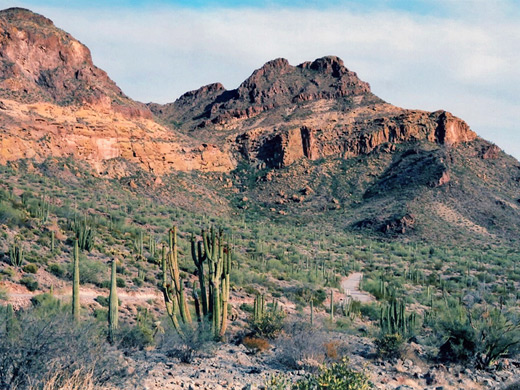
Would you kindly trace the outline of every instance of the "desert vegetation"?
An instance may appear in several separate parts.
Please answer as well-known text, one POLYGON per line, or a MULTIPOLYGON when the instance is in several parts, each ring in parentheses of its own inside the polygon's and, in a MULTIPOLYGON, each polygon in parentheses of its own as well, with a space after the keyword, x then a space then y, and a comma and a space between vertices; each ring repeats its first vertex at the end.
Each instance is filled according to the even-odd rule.
MULTIPOLYGON (((0 236, 1 276, 4 285, 24 285, 31 302, 14 308, 8 293, 3 292, 1 324, 2 387, 10 389, 37 388, 93 388, 126 385, 140 376, 135 367, 147 366, 139 353, 156 350, 164 359, 188 363, 213 355, 224 343, 243 344, 249 354, 259 357, 271 355, 284 370, 280 374, 265 373, 261 380, 268 389, 347 388, 364 389, 372 387, 369 375, 345 360, 357 354, 367 361, 396 362, 412 358, 434 365, 438 363, 466 367, 473 372, 488 372, 508 368, 520 348, 520 330, 518 312, 518 254, 512 247, 483 244, 480 248, 379 239, 339 229, 324 229, 325 220, 289 224, 272 221, 250 211, 237 214, 205 213, 162 203, 151 193, 136 194, 117 183, 87 177, 83 183, 59 180, 52 174, 24 172, 1 166, 3 180, 0 187, 0 216, 3 228, 0 236), (360 288, 375 298, 372 302, 362 303, 348 299, 339 289, 341 280, 353 272, 363 272, 360 288), (124 291, 153 294, 151 299, 136 301, 130 308, 120 296, 124 291), (346 339, 350 337, 369 342, 363 352, 353 351, 346 339), (95 290, 96 299, 84 304, 81 290, 95 290), (304 369, 296 382, 283 373, 304 369), (126 361, 130 355, 134 363, 114 364, 106 361, 126 361), (54 292, 70 288, 72 295, 54 292), (74 355, 62 352, 74 348, 74 355), (99 188, 93 197, 90 189, 99 188)), ((88 176, 82 166, 72 168, 80 175, 88 176)))

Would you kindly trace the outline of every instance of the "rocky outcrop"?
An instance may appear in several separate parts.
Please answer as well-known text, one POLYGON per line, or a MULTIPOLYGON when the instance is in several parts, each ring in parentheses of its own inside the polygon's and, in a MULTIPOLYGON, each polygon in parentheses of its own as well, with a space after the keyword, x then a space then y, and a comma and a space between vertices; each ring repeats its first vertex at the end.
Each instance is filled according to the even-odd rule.
POLYGON ((171 131, 146 118, 128 118, 117 112, 107 116, 94 109, 56 106, 48 103, 25 104, 12 101, 2 101, 8 110, 0 111, 0 119, 6 126, 0 130, 0 164, 26 158, 33 158, 38 162, 50 157, 71 157, 88 162, 99 175, 125 176, 124 163, 116 173, 108 168, 113 160, 119 159, 138 166, 157 175, 162 175, 173 170, 184 171, 198 170, 203 171, 228 171, 234 168, 234 163, 227 152, 211 144, 188 144, 182 141, 171 131))
POLYGON ((432 113, 402 110, 399 115, 387 116, 378 115, 372 118, 362 115, 351 117, 343 123, 333 122, 334 127, 314 128, 305 125, 298 129, 291 129, 277 132, 273 136, 271 132, 264 133, 256 129, 237 138, 237 142, 242 145, 240 149, 248 160, 261 160, 269 166, 278 167, 286 166, 304 156, 311 160, 328 157, 338 157, 347 158, 370 153, 383 145, 419 141, 427 141, 447 146, 454 146, 462 142, 468 142, 476 138, 476 134, 470 130, 468 125, 463 121, 444 111, 439 111, 432 113))
POLYGON ((21 8, 11 8, 0 12, 0 97, 26 102, 48 101, 61 105, 80 105, 89 104, 105 110, 113 110, 128 117, 151 117, 151 113, 146 107, 127 98, 106 73, 93 64, 89 49, 67 33, 55 27, 52 21, 42 16, 21 8))
POLYGON ((481 156, 481 158, 485 160, 490 159, 497 159, 499 156, 501 151, 500 148, 495 145, 490 145, 482 149, 481 156))

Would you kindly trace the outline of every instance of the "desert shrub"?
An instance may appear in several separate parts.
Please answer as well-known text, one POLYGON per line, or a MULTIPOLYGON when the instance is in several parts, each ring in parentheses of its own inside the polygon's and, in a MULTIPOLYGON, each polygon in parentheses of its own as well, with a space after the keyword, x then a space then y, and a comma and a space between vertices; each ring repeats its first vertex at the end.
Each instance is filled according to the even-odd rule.
POLYGON ((246 303, 242 303, 239 308, 243 311, 249 313, 253 313, 254 311, 254 306, 250 304, 246 303))
POLYGON ((444 341, 440 346, 438 356, 441 360, 446 361, 464 363, 468 363, 476 356, 477 350, 477 334, 475 330, 471 325, 467 317, 451 316, 447 316, 441 319, 437 325, 444 341))
POLYGON ((405 346, 405 340, 402 335, 397 333, 393 334, 388 334, 382 333, 376 338, 375 343, 377 350, 379 356, 386 359, 396 359, 402 356, 405 346))
POLYGON ((8 299, 8 294, 7 290, 3 287, 0 287, 0 301, 4 301, 8 299))
POLYGON ((285 390, 290 389, 290 385, 292 382, 291 380, 282 374, 275 374, 277 375, 272 375, 265 381, 264 385, 264 389, 267 390, 285 390))
POLYGON ((4 224, 8 226, 21 226, 26 219, 25 213, 21 210, 13 208, 11 202, 0 201, 0 224, 4 224))
POLYGON ((61 265, 57 264, 50 264, 47 269, 48 269, 49 272, 56 276, 61 278, 62 277, 64 276, 66 272, 64 268, 61 265))
POLYGON ((439 358, 443 360, 454 361, 467 364, 471 363, 480 368, 487 368, 502 357, 515 356, 520 352, 520 323, 515 315, 496 309, 489 310, 484 308, 464 309, 459 306, 450 310, 445 310, 442 315, 436 321, 433 326, 440 341, 439 352, 439 358))
POLYGON ((276 360, 291 369, 299 369, 303 368, 312 369, 327 361, 327 354, 330 353, 332 359, 335 359, 341 354, 340 345, 329 337, 327 333, 318 331, 307 323, 299 322, 294 322, 285 326, 283 335, 275 341, 276 351, 276 360))
POLYGON ((344 358, 341 362, 334 363, 328 367, 321 368, 319 373, 315 375, 311 375, 306 378, 297 381, 291 388, 293 390, 365 390, 372 389, 373 386, 365 374, 354 370, 349 367, 348 360, 344 358))
POLYGON ((365 304, 361 304, 360 309, 360 311, 361 315, 367 318, 372 321, 377 321, 380 319, 381 315, 381 311, 380 306, 376 303, 367 303, 365 304))
POLYGON ((115 337, 118 342, 120 347, 127 350, 142 350, 148 346, 152 345, 154 341, 154 334, 153 329, 142 326, 138 324, 133 325, 123 324, 118 331, 115 337))
MULTIPOLYGON (((101 262, 92 260, 80 254, 79 268, 80 272, 80 283, 82 284, 91 283, 97 285, 101 284, 101 278, 105 276, 108 272, 107 266, 101 262)), ((68 265, 68 275, 72 280, 73 270, 73 265, 72 260, 68 265)))
POLYGON ((98 387, 122 382, 124 372, 121 355, 107 344, 98 324, 86 320, 72 327, 69 310, 56 304, 48 297, 40 300, 36 306, 16 312, 6 327, 6 316, 0 316, 0 388, 8 390, 43 389, 52 389, 48 385, 50 380, 56 385, 53 389, 70 388, 65 386, 65 382, 74 376, 78 382, 88 378, 93 386, 98 387))
POLYGON ((123 279, 118 277, 117 279, 116 277, 116 281, 117 287, 123 288, 126 287, 126 281, 123 279))
POLYGON ((27 276, 20 279, 20 283, 26 286, 29 291, 34 291, 38 289, 38 281, 32 276, 27 276))
POLYGON ((168 321, 166 328, 159 341, 159 348, 166 353, 167 357, 173 357, 177 358, 184 363, 191 363, 197 357, 204 357, 213 352, 215 345, 214 337, 211 328, 211 324, 205 324, 195 327, 188 325, 181 325, 181 329, 182 333, 177 332, 168 321))
POLYGON ((32 263, 26 265, 22 268, 24 272, 34 274, 36 274, 38 270, 38 266, 36 264, 32 263))
POLYGON ((276 311, 268 310, 258 319, 251 321, 251 327, 253 332, 257 335, 264 338, 271 339, 275 339, 281 332, 284 326, 285 314, 283 311, 279 310, 276 311))
POLYGON ((2 269, 1 274, 5 275, 11 278, 14 277, 15 273, 14 269, 10 267, 6 267, 2 269))
POLYGON ((49 293, 44 293, 32 297, 31 302, 34 307, 40 307, 56 309, 60 307, 61 303, 61 301, 49 293))
POLYGON ((270 346, 269 342, 265 339, 256 337, 248 337, 250 336, 243 338, 243 345, 250 351, 254 353, 262 352, 267 350, 271 347, 270 346))

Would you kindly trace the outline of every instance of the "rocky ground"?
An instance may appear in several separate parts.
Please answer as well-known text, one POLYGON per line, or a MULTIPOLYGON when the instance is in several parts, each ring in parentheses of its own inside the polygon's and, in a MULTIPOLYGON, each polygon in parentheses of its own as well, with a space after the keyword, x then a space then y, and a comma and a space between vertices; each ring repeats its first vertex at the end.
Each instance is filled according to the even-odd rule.
MULTIPOLYGON (((292 382, 305 375, 307 370, 288 370, 278 358, 280 351, 275 347, 264 353, 252 354, 243 345, 221 344, 208 356, 196 358, 192 364, 182 364, 176 359, 166 358, 164 354, 155 351, 143 352, 141 358, 150 363, 152 367, 141 384, 146 390, 159 389, 179 390, 183 389, 212 390, 225 389, 235 390, 250 389, 261 389, 268 378, 273 375, 285 374, 292 382)), ((345 336, 344 340, 351 352, 349 356, 353 368, 364 371, 370 378, 377 389, 386 390, 394 389, 405 390, 429 389, 434 390, 502 389, 510 383, 520 380, 520 369, 516 363, 510 362, 502 369, 494 371, 478 371, 459 366, 445 366, 441 364, 427 364, 419 359, 412 353, 409 358, 401 359, 394 362, 384 361, 375 358, 375 349, 371 340, 354 336, 345 336)), ((412 345, 411 349, 417 351, 421 349, 416 345, 412 345)))

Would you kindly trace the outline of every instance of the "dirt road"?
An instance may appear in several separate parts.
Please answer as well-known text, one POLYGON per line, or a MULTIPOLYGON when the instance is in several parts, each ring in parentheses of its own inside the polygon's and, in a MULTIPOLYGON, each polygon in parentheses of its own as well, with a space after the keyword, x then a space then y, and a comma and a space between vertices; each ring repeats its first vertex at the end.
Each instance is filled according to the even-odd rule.
MULTIPOLYGON (((118 297, 121 302, 122 306, 133 304, 137 304, 141 302, 145 302, 149 300, 162 299, 162 297, 159 292, 151 290, 136 292, 127 292, 119 290, 118 293, 118 297)), ((29 292, 8 292, 8 302, 12 303, 14 307, 21 307, 28 306, 32 297, 42 293, 40 292, 31 293, 29 292)), ((83 304, 89 304, 93 303, 96 297, 101 295, 108 297, 108 292, 89 288, 80 288, 80 302, 83 304)), ((69 289, 56 291, 54 294, 55 297, 62 300, 70 300, 72 293, 70 287, 69 289)))
POLYGON ((360 283, 363 276, 363 274, 359 272, 356 272, 344 278, 341 283, 341 287, 346 296, 358 301, 365 303, 371 302, 375 300, 374 297, 367 293, 363 292, 359 290, 360 283))

